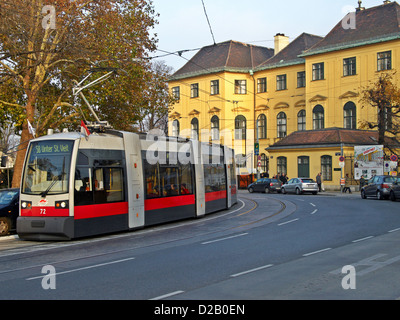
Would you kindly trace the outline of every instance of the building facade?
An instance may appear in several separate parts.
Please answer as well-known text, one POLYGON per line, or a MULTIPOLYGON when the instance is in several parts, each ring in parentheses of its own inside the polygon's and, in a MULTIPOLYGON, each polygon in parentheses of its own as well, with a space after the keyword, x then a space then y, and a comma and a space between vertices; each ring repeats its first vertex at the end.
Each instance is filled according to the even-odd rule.
MULTIPOLYGON (((307 175, 313 178, 321 171, 326 186, 337 187, 345 171, 338 169, 338 159, 343 152, 352 153, 355 145, 365 143, 377 144, 371 132, 360 130, 363 121, 377 119, 377 109, 360 103, 360 97, 363 90, 377 80, 382 73, 398 70, 400 62, 400 7, 396 2, 384 1, 383 5, 366 9, 361 7, 341 21, 324 37, 303 33, 291 42, 284 34, 275 35, 275 48, 271 49, 230 41, 202 48, 187 64, 173 75, 169 82, 172 92, 178 100, 169 116, 169 134, 222 143, 233 147, 242 160, 238 162, 238 174, 253 173, 258 170, 274 175, 285 171, 289 177, 307 175), (347 141, 337 138, 334 144, 328 142, 333 131, 338 135, 351 132, 360 139, 347 141), (318 144, 307 143, 305 137, 314 136, 318 132, 318 144), (254 149, 255 143, 259 144, 259 156, 254 149)), ((399 75, 394 75, 394 81, 398 83, 399 75)), ((348 165, 345 170, 353 174, 348 165)))

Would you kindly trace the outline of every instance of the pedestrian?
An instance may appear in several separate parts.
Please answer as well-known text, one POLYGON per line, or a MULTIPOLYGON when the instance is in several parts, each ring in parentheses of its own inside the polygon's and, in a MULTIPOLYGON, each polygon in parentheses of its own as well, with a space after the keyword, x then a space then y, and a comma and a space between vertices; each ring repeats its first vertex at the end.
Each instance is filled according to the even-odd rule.
POLYGON ((346 174, 345 179, 345 187, 343 188, 343 192, 346 193, 347 191, 348 190, 350 194, 352 193, 349 185, 349 179, 348 174, 346 174))
POLYGON ((362 175, 360 179, 360 191, 366 183, 364 176, 362 175))
POLYGON ((322 190, 322 178, 321 173, 318 173, 316 177, 316 182, 318 186, 319 190, 320 193, 322 190))
POLYGON ((283 183, 281 184, 286 184, 287 182, 286 174, 284 173, 282 173, 280 177, 279 176, 279 180, 283 183))

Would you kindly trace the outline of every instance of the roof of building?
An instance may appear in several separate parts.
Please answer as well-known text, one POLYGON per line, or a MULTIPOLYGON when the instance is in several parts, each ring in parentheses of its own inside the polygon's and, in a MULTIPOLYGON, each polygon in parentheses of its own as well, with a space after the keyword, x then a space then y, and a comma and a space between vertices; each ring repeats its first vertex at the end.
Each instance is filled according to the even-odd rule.
MULTIPOLYGON (((335 128, 330 128, 318 130, 304 131, 298 131, 293 133, 282 139, 267 149, 268 150, 286 149, 291 148, 312 147, 339 146, 342 144, 346 146, 369 145, 378 145, 378 131, 362 130, 356 130, 333 127, 335 128)), ((386 137, 388 144, 394 147, 400 147, 399 143, 392 138, 386 137)))
POLYGON ((296 64, 300 63, 304 63, 304 58, 299 58, 299 55, 303 53, 305 50, 309 49, 317 43, 323 39, 322 37, 306 33, 303 33, 295 39, 282 50, 272 57, 258 66, 256 70, 261 70, 283 66, 296 64))
POLYGON ((302 56, 312 55, 332 51, 339 50, 386 41, 392 40, 400 38, 400 5, 396 2, 389 2, 378 6, 366 9, 357 9, 353 16, 344 17, 321 41, 305 52, 302 56))
POLYGON ((173 74, 171 80, 179 79, 213 73, 224 71, 243 72, 248 72, 260 64, 273 56, 274 50, 269 48, 251 45, 232 40, 204 47, 187 63, 183 67, 173 74))

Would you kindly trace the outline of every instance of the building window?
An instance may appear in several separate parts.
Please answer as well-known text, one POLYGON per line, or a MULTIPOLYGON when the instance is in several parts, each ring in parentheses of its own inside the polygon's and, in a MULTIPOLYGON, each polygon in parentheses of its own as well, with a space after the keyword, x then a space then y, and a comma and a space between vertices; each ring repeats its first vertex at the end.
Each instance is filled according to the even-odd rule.
POLYGON ((305 71, 301 72, 298 72, 297 75, 297 88, 302 88, 306 86, 306 75, 305 71))
POLYGON ((240 115, 235 118, 235 139, 238 140, 246 140, 246 119, 244 116, 240 115))
POLYGON ((246 94, 247 92, 247 81, 245 80, 235 80, 235 94, 246 94))
POLYGON ((287 174, 287 158, 285 157, 278 157, 277 160, 277 171, 278 175, 285 174, 287 174))
POLYGON ((211 118, 211 137, 213 141, 218 140, 219 140, 219 119, 216 115, 211 118))
POLYGON ((261 154, 261 170, 264 172, 268 172, 269 168, 269 160, 265 154, 261 154))
POLYGON ((197 118, 193 118, 191 122, 191 138, 194 140, 198 140, 199 136, 199 122, 197 118))
POLYGON ((218 95, 220 93, 219 90, 219 80, 214 80, 212 81, 211 82, 211 95, 218 95))
POLYGON ((174 137, 178 137, 179 135, 180 129, 180 125, 178 120, 174 120, 172 124, 172 136, 174 137))
POLYGON ((172 90, 172 95, 175 100, 179 100, 180 98, 180 88, 179 86, 177 87, 173 87, 172 90))
POLYGON ((312 69, 312 80, 314 81, 319 80, 323 80, 324 78, 324 63, 316 63, 318 64, 313 64, 312 69))
POLYGON ((267 92, 267 78, 261 78, 257 79, 257 93, 263 93, 267 92))
POLYGON ((300 110, 297 116, 298 122, 298 131, 305 131, 306 129, 306 111, 304 110, 300 110))
POLYGON ((191 98, 198 98, 199 96, 199 85, 197 82, 196 84, 192 84, 191 87, 191 98))
POLYGON ((267 137, 267 120, 265 115, 263 114, 262 114, 258 117, 257 122, 258 138, 261 139, 266 139, 267 137))
POLYGON ((351 57, 353 58, 348 58, 343 60, 343 76, 349 76, 356 75, 356 57, 351 57))
POLYGON ((320 129, 324 129, 324 108, 320 105, 318 105, 314 107, 313 112, 313 129, 316 130, 320 129))
POLYGON ((393 69, 392 68, 392 53, 391 51, 388 51, 384 52, 378 53, 377 58, 378 71, 389 70, 393 69))
POLYGON ((322 177, 323 181, 332 181, 332 157, 327 155, 321 157, 321 169, 322 177))
POLYGON ((285 113, 283 112, 282 112, 278 114, 277 119, 277 132, 278 138, 283 138, 287 136, 287 117, 285 113))
POLYGON ((356 105, 352 102, 347 102, 344 107, 344 128, 349 129, 356 129, 357 125, 356 114, 356 105))
POLYGON ((277 89, 276 89, 277 91, 286 90, 287 88, 287 76, 285 75, 278 75, 277 78, 277 89))
POLYGON ((309 157, 307 156, 302 156, 298 157, 298 177, 309 178, 310 176, 310 164, 309 157))

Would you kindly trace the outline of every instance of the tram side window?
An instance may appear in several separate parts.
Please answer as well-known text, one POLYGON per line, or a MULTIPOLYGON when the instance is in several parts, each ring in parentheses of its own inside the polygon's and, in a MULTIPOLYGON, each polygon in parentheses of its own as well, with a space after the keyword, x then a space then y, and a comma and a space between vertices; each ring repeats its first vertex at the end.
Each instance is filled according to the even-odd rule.
POLYGON ((93 204, 92 179, 91 178, 91 169, 87 168, 81 168, 77 167, 75 174, 75 205, 89 205, 93 204))
POLYGON ((158 165, 151 165, 146 161, 144 161, 145 167, 144 169, 145 173, 145 179, 146 197, 147 199, 156 198, 160 197, 161 195, 160 183, 159 178, 159 170, 158 165))
POLYGON ((94 203, 97 204, 107 203, 114 202, 120 202, 124 200, 123 179, 122 168, 97 168, 94 172, 94 203))
POLYGON ((226 190, 226 178, 224 165, 218 164, 205 164, 204 167, 205 185, 205 189, 206 193, 218 191, 222 191, 226 190))
POLYGON ((193 186, 192 167, 190 164, 186 165, 168 166, 158 165, 160 164, 151 165, 145 161, 145 169, 146 199, 184 195, 193 194, 193 186))

